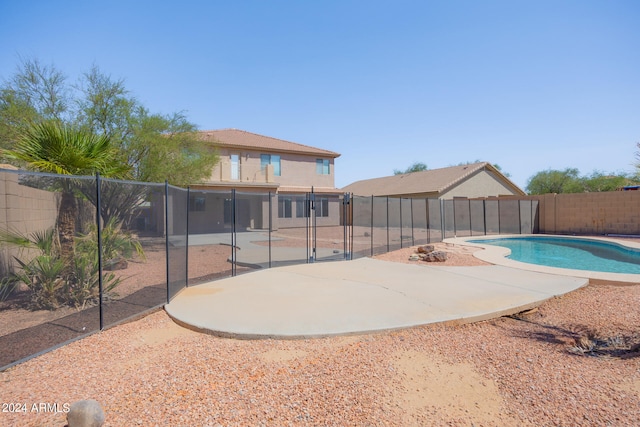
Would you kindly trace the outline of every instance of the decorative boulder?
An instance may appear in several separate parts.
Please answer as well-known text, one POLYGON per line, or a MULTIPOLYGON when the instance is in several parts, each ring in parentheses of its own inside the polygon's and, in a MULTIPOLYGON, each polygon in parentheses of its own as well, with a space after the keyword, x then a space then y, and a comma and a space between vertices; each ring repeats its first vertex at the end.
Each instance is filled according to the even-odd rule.
POLYGON ((409 260, 412 261, 419 261, 421 259, 419 255, 415 254, 413 254, 409 256, 409 260))
POLYGON ((100 403, 95 400, 89 399, 91 400, 84 400, 78 401, 72 404, 67 415, 67 422, 68 427, 101 427, 105 420, 105 415, 101 406, 100 403))
POLYGON ((443 262, 447 260, 447 253, 442 251, 433 251, 433 252, 422 254, 421 259, 422 259, 427 262, 443 262))
POLYGON ((435 248, 433 245, 425 245, 421 246, 418 246, 417 251, 419 253, 424 253, 424 254, 432 252, 436 249, 435 248))

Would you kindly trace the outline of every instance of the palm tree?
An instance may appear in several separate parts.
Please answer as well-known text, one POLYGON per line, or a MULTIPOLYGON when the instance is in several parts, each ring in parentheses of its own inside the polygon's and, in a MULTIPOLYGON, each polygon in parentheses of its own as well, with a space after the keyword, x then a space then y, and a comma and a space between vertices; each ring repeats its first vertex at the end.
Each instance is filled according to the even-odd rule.
MULTIPOLYGON (((29 168, 37 171, 65 175, 92 175, 98 172, 105 177, 124 178, 128 176, 130 168, 118 160, 118 151, 111 143, 108 136, 94 134, 65 125, 57 121, 46 121, 31 126, 23 132, 13 150, 5 150, 4 155, 8 158, 25 162, 29 168)), ((70 260, 73 255, 78 208, 71 184, 71 180, 61 180, 61 196, 57 222, 61 255, 63 259, 70 260)))

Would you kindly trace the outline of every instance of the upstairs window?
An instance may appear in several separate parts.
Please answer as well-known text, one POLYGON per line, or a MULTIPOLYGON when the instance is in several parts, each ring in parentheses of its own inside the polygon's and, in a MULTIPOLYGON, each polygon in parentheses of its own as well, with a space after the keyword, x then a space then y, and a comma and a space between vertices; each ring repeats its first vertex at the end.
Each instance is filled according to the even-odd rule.
POLYGON ((240 158, 238 154, 232 154, 230 155, 231 165, 231 180, 239 180, 240 176, 240 158))
POLYGON ((316 159, 316 173, 320 175, 329 175, 330 173, 330 164, 328 159, 316 159))
POLYGON ((266 171, 266 168, 269 164, 273 166, 274 174, 276 176, 281 176, 281 160, 279 155, 261 154, 260 158, 261 160, 261 171, 264 172, 266 171))

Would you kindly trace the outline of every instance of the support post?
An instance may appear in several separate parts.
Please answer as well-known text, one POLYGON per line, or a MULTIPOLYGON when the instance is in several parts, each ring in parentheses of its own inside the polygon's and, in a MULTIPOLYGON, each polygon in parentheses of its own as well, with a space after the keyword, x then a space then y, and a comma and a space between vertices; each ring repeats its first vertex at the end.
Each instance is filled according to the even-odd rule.
POLYGON ((99 329, 104 330, 104 300, 103 277, 103 262, 102 239, 101 210, 101 185, 100 174, 96 171, 96 215, 98 255, 99 290, 99 329))

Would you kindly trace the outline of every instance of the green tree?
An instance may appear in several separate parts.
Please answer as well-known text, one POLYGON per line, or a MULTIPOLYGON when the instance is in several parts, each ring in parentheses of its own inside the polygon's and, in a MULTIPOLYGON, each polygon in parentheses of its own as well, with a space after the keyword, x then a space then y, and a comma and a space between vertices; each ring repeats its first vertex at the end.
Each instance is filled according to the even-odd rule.
POLYGON ((589 175, 582 178, 581 181, 584 192, 592 192, 615 191, 625 186, 634 184, 637 181, 632 177, 626 174, 608 174, 598 171, 594 171, 589 175))
POLYGON ((195 125, 187 121, 186 117, 181 113, 176 113, 170 116, 150 115, 145 111, 139 111, 138 119, 141 126, 136 128, 129 152, 137 153, 137 157, 133 165, 139 180, 153 182, 160 182, 167 179, 171 184, 184 187, 201 181, 210 176, 212 168, 218 161, 218 155, 212 146, 198 138, 195 125))
POLYGON ((211 170, 218 160, 218 156, 212 147, 197 137, 195 125, 189 122, 182 112, 169 115, 152 114, 130 95, 125 86, 123 80, 115 80, 101 72, 95 65, 83 78, 78 88, 84 96, 78 103, 79 107, 78 122, 93 132, 108 135, 119 149, 121 160, 132 168, 133 178, 139 181, 152 182, 162 182, 167 179, 172 185, 185 186, 199 182, 209 177, 211 170))
POLYGON ((580 188, 579 175, 579 170, 574 168, 568 168, 562 171, 549 169, 548 170, 539 172, 530 178, 527 183, 526 189, 529 194, 564 193, 573 192, 580 188))
POLYGON ((53 66, 46 66, 35 60, 22 60, 17 68, 16 72, 10 79, 4 80, 0 89, 0 149, 7 149, 16 144, 23 130, 29 126, 40 121, 50 119, 62 119, 68 111, 70 102, 69 93, 64 75, 53 66))
MULTIPOLYGON (((121 178, 128 177, 129 167, 117 162, 117 151, 111 144, 109 138, 105 135, 97 135, 65 125, 57 121, 51 120, 32 125, 23 132, 15 147, 11 150, 4 150, 4 155, 8 158, 24 162, 32 169, 37 171, 65 175, 92 175, 98 172, 106 177, 121 178)), ((61 248, 61 255, 63 259, 68 260, 72 259, 78 209, 72 180, 58 180, 61 186, 61 197, 58 214, 58 230, 61 248)))
POLYGON ((411 173, 415 172, 424 171, 428 169, 428 166, 424 163, 420 162, 416 162, 407 168, 408 169, 402 170, 394 169, 394 175, 398 175, 411 173))
POLYGON ((95 66, 82 76, 78 83, 71 87, 67 85, 65 76, 53 66, 47 67, 34 60, 23 62, 13 77, 3 82, 0 88, 0 149, 14 149, 24 129, 37 122, 54 119, 78 127, 88 134, 100 135, 109 139, 118 152, 115 161, 132 168, 131 178, 136 180, 161 182, 166 180, 175 185, 184 186, 207 179, 218 159, 214 149, 195 135, 196 126, 188 121, 183 112, 168 115, 152 114, 129 93, 122 79, 116 80, 103 73, 95 66))

